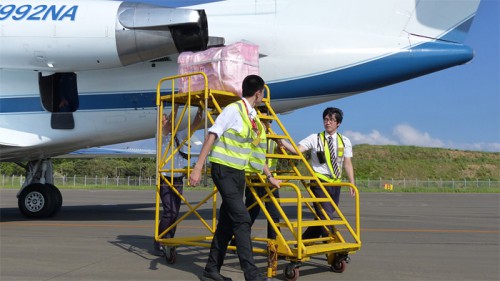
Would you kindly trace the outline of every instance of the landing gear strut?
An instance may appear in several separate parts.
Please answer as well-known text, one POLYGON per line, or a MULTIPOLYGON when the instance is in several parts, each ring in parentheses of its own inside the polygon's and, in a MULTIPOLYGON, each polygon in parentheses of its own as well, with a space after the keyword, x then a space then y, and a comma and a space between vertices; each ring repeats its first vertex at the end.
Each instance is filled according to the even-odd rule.
POLYGON ((41 218, 54 216, 56 214, 60 211, 63 201, 61 193, 58 188, 53 185, 53 181, 52 164, 50 160, 44 159, 29 162, 26 166, 20 165, 26 169, 26 180, 17 196, 18 198, 18 206, 21 213, 25 216, 31 218, 41 218))

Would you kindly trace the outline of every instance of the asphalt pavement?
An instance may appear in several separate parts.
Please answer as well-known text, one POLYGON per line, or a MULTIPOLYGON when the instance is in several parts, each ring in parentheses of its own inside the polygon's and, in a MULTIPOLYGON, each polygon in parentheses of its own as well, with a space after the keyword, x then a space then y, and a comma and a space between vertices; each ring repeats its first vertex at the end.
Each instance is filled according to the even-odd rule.
MULTIPOLYGON (((154 226, 155 194, 151 191, 79 190, 61 190, 64 200, 61 212, 56 217, 39 220, 28 219, 22 216, 17 208, 16 190, 0 189, 0 280, 55 280, 199 280, 208 255, 208 248, 189 246, 178 247, 177 263, 167 264, 165 259, 151 254, 154 226)), ((301 266, 299 280, 500 280, 500 194, 479 194, 389 193, 361 193, 361 250, 351 255, 351 261, 343 273, 332 273, 324 256, 316 256, 301 266)), ((195 216, 188 216, 178 228, 176 237, 208 234, 195 216)), ((221 273, 236 280, 244 280, 236 254, 228 253, 221 273)), ((353 212, 353 199, 343 192, 341 199, 341 208, 349 217, 353 212)), ((260 217, 252 230, 252 235, 264 237, 266 232, 264 218, 260 217)), ((186 197, 191 202, 197 202, 206 195, 206 191, 186 191, 186 197)), ((266 256, 256 255, 255 259, 264 274, 267 263, 266 256)), ((282 272, 288 261, 280 260, 276 280, 283 280, 282 272)), ((208 206, 200 212, 207 216, 211 212, 208 206)), ((181 212, 186 210, 184 205, 181 212)))

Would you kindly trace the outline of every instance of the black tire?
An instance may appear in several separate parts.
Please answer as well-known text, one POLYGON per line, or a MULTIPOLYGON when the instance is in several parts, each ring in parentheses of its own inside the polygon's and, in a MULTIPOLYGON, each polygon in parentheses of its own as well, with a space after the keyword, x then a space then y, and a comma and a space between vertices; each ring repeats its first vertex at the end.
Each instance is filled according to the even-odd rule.
POLYGON ((299 267, 298 267, 292 263, 286 265, 283 272, 284 278, 284 280, 289 281, 296 281, 299 277, 299 267))
POLYGON ((19 209, 23 215, 29 218, 41 218, 46 217, 54 211, 55 207, 55 197, 51 189, 40 183, 35 183, 37 184, 32 184, 24 188, 19 195, 18 201, 18 205, 19 209))
POLYGON ((54 205, 55 203, 54 210, 47 216, 51 217, 57 214, 61 209, 63 202, 63 198, 61 193, 59 189, 55 186, 51 184, 45 184, 46 187, 51 190, 54 200, 54 205))
POLYGON ((336 260, 332 263, 331 268, 331 269, 333 272, 340 273, 344 272, 346 268, 346 261, 344 260, 336 260))

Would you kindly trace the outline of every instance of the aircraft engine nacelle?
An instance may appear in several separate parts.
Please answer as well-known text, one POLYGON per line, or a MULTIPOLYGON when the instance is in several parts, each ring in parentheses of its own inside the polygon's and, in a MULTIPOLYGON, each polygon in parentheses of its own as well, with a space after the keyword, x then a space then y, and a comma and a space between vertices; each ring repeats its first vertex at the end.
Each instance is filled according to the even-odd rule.
POLYGON ((208 41, 208 25, 204 10, 196 10, 169 8, 139 3, 112 1, 33 1, 8 0, 0 2, 0 45, 2 46, 0 54, 0 67, 6 69, 19 69, 49 72, 74 72, 88 70, 115 68, 159 58, 185 51, 206 50, 208 41))
POLYGON ((118 19, 117 24, 121 25, 116 31, 116 39, 118 54, 123 65, 131 64, 185 51, 197 51, 206 49, 208 41, 208 28, 206 15, 203 10, 194 10, 166 8, 134 3, 123 3, 118 12, 118 19))

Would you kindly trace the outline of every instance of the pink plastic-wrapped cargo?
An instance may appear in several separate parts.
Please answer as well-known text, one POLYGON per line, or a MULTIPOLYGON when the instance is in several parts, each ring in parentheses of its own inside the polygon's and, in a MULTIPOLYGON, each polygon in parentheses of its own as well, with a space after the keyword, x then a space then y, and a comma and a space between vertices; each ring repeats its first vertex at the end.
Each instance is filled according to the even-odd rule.
MULTIPOLYGON (((205 51, 197 52, 185 52, 180 54, 178 58, 179 70, 179 74, 183 74, 193 72, 203 72, 207 75, 209 87, 211 89, 221 90, 235 93, 241 97, 242 93, 241 85, 244 78, 251 74, 259 75, 259 55, 258 46, 243 42, 239 42, 223 47, 211 48, 205 51)), ((204 81, 201 75, 191 76, 191 91, 203 90, 204 86, 204 81)), ((188 92, 188 78, 182 78, 180 82, 179 92, 188 92)))

